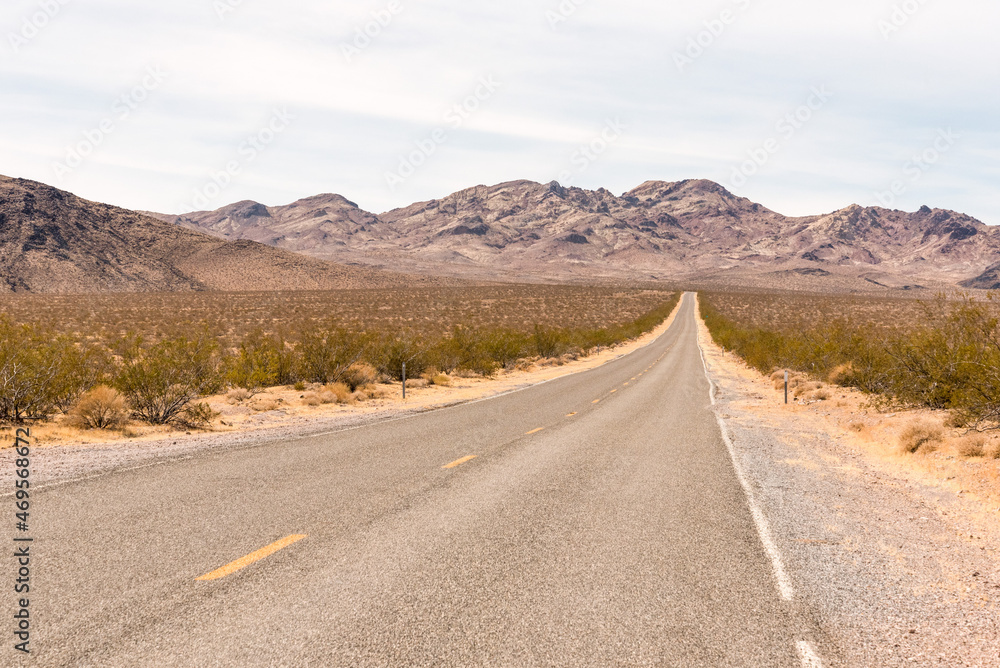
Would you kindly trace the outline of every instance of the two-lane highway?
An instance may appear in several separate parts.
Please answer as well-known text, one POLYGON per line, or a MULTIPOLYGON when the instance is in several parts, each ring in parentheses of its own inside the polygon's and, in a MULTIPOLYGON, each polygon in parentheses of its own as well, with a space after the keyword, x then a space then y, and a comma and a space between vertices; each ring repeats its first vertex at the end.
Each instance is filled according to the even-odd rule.
POLYGON ((825 643, 807 611, 779 591, 773 557, 768 554, 713 412, 698 346, 693 295, 688 294, 671 329, 647 347, 601 367, 499 397, 327 435, 221 452, 54 487, 36 494, 38 571, 35 662, 39 665, 202 666, 600 665, 799 666, 825 643))

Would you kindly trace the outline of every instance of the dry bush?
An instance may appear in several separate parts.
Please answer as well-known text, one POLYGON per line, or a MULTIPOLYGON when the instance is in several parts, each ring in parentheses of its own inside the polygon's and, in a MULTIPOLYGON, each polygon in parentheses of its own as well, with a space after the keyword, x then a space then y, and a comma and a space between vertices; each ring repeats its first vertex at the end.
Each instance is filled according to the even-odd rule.
POLYGON ((989 459, 1000 459, 1000 441, 993 440, 984 445, 983 456, 989 459))
POLYGON ((359 390, 354 392, 350 395, 348 400, 351 404, 365 401, 369 399, 369 395, 367 391, 359 390))
POLYGON ((955 449, 958 455, 967 458, 983 456, 987 442, 985 437, 981 434, 969 434, 959 439, 955 444, 955 449))
POLYGON ((905 453, 915 453, 919 451, 926 453, 931 452, 942 442, 944 431, 941 426, 923 421, 917 421, 904 428, 899 437, 899 446, 905 453))
POLYGON ((379 373, 374 367, 366 363, 360 362, 349 366, 342 375, 340 380, 349 387, 352 392, 362 389, 374 384, 378 381, 379 373))
POLYGON ((210 426, 211 421, 221 414, 212 409, 208 403, 201 402, 199 403, 189 403, 180 411, 172 421, 179 426, 186 428, 204 429, 210 426))
POLYGON ((849 424, 848 428, 852 431, 859 433, 865 430, 868 426, 863 422, 857 421, 849 424))
POLYGON ((227 393, 226 396, 227 401, 231 404, 238 404, 249 399, 253 396, 250 391, 243 388, 234 388, 227 393))
POLYGON ((433 376, 427 380, 430 384, 443 387, 447 387, 451 385, 451 378, 446 374, 439 374, 441 373, 433 375, 433 376))
POLYGON ((347 384, 340 382, 326 384, 319 394, 320 400, 324 403, 345 403, 349 402, 352 392, 347 384))
POLYGON ((279 402, 275 397, 268 395, 256 395, 249 404, 252 410, 259 412, 266 412, 278 408, 279 402))
POLYGON ((406 384, 406 388, 423 388, 429 386, 429 381, 423 378, 415 378, 411 379, 407 379, 406 384))
POLYGON ((105 385, 99 385, 84 394, 70 412, 71 421, 84 428, 91 429, 116 429, 124 427, 128 421, 130 413, 123 396, 117 391, 105 385))
POLYGON ((830 372, 827 377, 827 381, 831 384, 836 385, 846 385, 854 375, 854 368, 851 362, 837 365, 830 372))
POLYGON ((314 392, 310 392, 302 396, 302 401, 303 405, 310 406, 317 406, 323 403, 318 394, 314 392))
POLYGON ((303 391, 307 389, 307 386, 305 382, 300 380, 294 383, 293 388, 296 391, 303 391))
POLYGON ((830 398, 830 394, 824 387, 815 391, 810 395, 813 400, 820 401, 825 401, 830 398))

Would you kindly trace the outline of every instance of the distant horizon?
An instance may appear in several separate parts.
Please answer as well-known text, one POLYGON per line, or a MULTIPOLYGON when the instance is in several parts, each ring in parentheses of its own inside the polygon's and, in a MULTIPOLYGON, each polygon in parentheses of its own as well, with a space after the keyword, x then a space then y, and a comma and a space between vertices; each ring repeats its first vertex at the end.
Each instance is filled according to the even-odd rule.
MULTIPOLYGON (((111 201, 100 200, 42 181, 46 185, 64 190, 84 199, 139 212, 147 212, 181 217, 191 214, 213 212, 243 202, 252 202, 270 208, 288 206, 305 199, 325 195, 340 196, 357 206, 361 210, 378 216, 419 203, 440 200, 459 192, 479 187, 492 188, 509 183, 529 182, 544 186, 553 181, 543 182, 523 179, 511 179, 492 184, 477 184, 457 189, 443 195, 417 200, 393 208, 379 211, 367 208, 347 193, 328 190, 305 195, 283 203, 273 204, 255 198, 245 198, 228 202, 206 209, 191 210, 180 213, 169 211, 159 211, 149 208, 133 208, 111 201)), ((593 192, 603 188, 617 197, 621 197, 644 184, 652 182, 665 183, 680 183, 690 181, 709 181, 724 188, 731 194, 762 206, 775 213, 790 218, 796 218, 825 215, 854 206, 860 206, 864 208, 879 208, 911 214, 926 206, 933 210, 945 210, 971 217, 988 226, 996 226, 967 212, 940 206, 928 202, 913 209, 904 209, 882 206, 876 203, 867 205, 853 202, 832 209, 802 214, 791 214, 735 192, 725 184, 705 178, 690 178, 671 181, 659 179, 648 179, 626 190, 618 192, 604 186, 590 188, 574 185, 558 184, 566 188, 577 188, 593 192)), ((28 178, 6 175, 9 178, 28 178)))

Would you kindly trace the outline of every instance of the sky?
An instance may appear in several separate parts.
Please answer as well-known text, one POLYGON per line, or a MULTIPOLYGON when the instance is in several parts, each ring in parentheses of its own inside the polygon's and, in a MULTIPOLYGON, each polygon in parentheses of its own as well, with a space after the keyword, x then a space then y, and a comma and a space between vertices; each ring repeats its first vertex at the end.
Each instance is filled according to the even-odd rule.
POLYGON ((820 214, 855 203, 913 211, 923 205, 961 211, 990 224, 1000 224, 1000 56, 1000 4, 993 0, 747 0, 636 2, 629 0, 506 0, 502 3, 449 0, 384 0, 348 2, 305 0, 3 0, 0 20, 0 174, 42 181, 96 201, 167 214, 212 209, 246 198, 275 206, 320 193, 335 192, 376 213, 477 185, 524 179, 623 193, 648 180, 709 179, 787 216, 820 214))

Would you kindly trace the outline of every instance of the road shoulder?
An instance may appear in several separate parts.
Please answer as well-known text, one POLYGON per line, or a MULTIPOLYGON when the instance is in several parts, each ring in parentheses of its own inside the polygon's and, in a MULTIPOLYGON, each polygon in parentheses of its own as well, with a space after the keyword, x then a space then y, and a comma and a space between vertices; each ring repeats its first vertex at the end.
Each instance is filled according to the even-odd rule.
POLYGON ((784 408, 770 381, 715 346, 699 317, 699 337, 717 394, 716 408, 732 436, 736 455, 770 524, 801 600, 828 634, 830 646, 819 648, 823 657, 837 657, 846 665, 922 665, 987 666, 1000 664, 1000 616, 997 609, 1000 598, 1000 525, 987 497, 960 495, 947 484, 935 484, 922 469, 902 466, 896 457, 856 443, 838 423, 832 409, 784 408))

